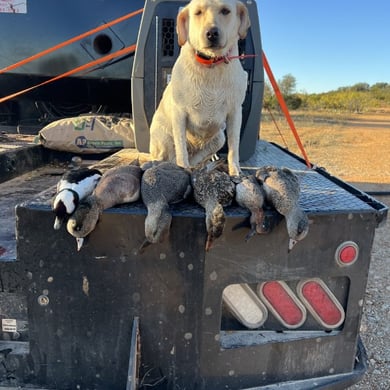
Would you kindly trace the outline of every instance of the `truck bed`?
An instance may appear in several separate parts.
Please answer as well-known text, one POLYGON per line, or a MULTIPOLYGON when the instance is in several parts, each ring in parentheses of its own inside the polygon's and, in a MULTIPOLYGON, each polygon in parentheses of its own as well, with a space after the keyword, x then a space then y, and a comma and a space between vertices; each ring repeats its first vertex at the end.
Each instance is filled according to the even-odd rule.
MULTIPOLYGON (((49 151, 37 145, 33 145, 32 139, 27 137, 23 140, 4 143, 0 152, 2 156, 2 170, 0 174, 0 205, 2 224, 0 231, 0 260, 11 260, 16 258, 15 238, 15 218, 14 209, 16 205, 30 200, 46 208, 55 192, 55 185, 64 171, 70 167, 71 154, 49 151), (9 161, 23 160, 23 164, 13 168, 14 172, 6 167, 9 161)), ((258 141, 255 154, 247 161, 241 162, 241 166, 244 172, 254 172, 258 167, 269 165, 289 168, 300 177, 301 192, 300 205, 308 214, 325 213, 375 213, 379 224, 387 217, 387 208, 379 202, 358 189, 330 175, 323 169, 318 168, 308 169, 303 160, 274 144, 263 141, 258 141)), ((105 158, 99 162, 96 155, 91 157, 85 156, 84 165, 99 167, 105 169, 116 164, 128 163, 140 155, 136 150, 127 149, 105 158)), ((202 215, 202 209, 192 203, 184 203, 173 207, 174 212, 186 213, 202 215)), ((226 209, 227 214, 236 213, 248 213, 235 205, 226 209)), ((144 208, 140 202, 130 206, 120 206, 124 208, 144 208)), ((141 154, 146 161, 146 154, 141 154)))
MULTIPOLYGON (((209 252, 204 251, 205 236, 204 210, 191 201, 172 206, 173 220, 169 239, 163 243, 149 246, 142 255, 138 249, 144 238, 145 207, 141 201, 105 210, 96 228, 81 251, 77 253, 75 240, 63 229, 54 232, 50 204, 56 180, 50 179, 50 187, 17 206, 17 261, 0 261, 3 291, 0 295, 3 307, 7 308, 6 318, 16 319, 17 333, 3 333, 0 345, 10 352, 5 359, 5 367, 18 367, 13 373, 14 381, 9 381, 7 372, 0 379, 0 385, 32 384, 46 388, 69 388, 124 389, 130 362, 139 359, 139 377, 146 388, 155 383, 161 383, 161 389, 186 388, 206 389, 267 388, 272 385, 312 386, 311 378, 325 388, 343 388, 334 384, 342 382, 345 387, 359 380, 365 368, 355 362, 365 359, 358 333, 375 228, 387 218, 387 207, 366 194, 319 169, 308 169, 302 160, 273 144, 259 140, 254 156, 240 165, 248 172, 264 165, 286 166, 299 175, 302 187, 300 202, 312 222, 308 236, 288 254, 285 224, 272 209, 267 211, 278 223, 270 234, 256 236, 245 243, 246 228, 236 229, 250 214, 236 205, 226 208, 227 221, 224 233, 209 252), (345 321, 335 329, 324 329, 309 313, 298 330, 285 329, 271 313, 260 329, 247 329, 232 318, 222 303, 222 292, 231 284, 246 284, 255 291, 262 282, 282 281, 294 292, 304 280, 318 281, 329 288, 345 313, 345 321), (341 266, 334 261, 339 244, 352 241, 360 248, 357 265, 341 266), (131 330, 135 320, 139 321, 141 358, 132 343, 131 330)), ((123 150, 92 164, 104 170, 113 165, 128 163, 137 157, 146 158, 134 150, 123 150)))

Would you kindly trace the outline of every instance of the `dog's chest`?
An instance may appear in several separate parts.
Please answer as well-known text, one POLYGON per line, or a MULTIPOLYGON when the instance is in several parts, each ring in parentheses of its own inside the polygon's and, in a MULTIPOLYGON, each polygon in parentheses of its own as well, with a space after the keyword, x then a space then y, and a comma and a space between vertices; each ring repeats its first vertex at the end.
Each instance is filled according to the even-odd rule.
POLYGON ((234 106, 234 101, 224 88, 217 88, 204 88, 203 90, 199 90, 198 93, 194 94, 192 101, 188 107, 188 121, 190 127, 208 129, 216 128, 214 130, 219 130, 224 125, 227 116, 234 106))
POLYGON ((211 136, 221 129, 225 127, 227 117, 232 114, 238 109, 240 109, 245 96, 246 82, 246 74, 239 63, 217 65, 215 68, 199 68, 199 66, 184 68, 180 68, 175 77, 181 77, 180 84, 187 86, 184 90, 180 88, 174 88, 173 92, 175 103, 186 113, 187 123, 187 129, 194 133, 204 136, 211 136))
POLYGON ((193 115, 187 119, 187 130, 204 138, 208 138, 213 137, 216 133, 225 128, 226 119, 226 115, 221 115, 223 114, 219 111, 215 112, 211 112, 205 115, 193 115))

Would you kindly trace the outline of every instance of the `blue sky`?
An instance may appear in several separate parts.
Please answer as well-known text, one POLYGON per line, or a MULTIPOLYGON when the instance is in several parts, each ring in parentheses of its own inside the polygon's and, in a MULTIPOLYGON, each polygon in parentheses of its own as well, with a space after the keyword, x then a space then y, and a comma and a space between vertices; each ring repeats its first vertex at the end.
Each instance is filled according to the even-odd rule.
POLYGON ((280 79, 289 72, 297 79, 297 91, 301 92, 316 93, 328 91, 366 81, 371 85, 377 82, 390 82, 390 0, 257 0, 263 48, 276 79, 280 79))

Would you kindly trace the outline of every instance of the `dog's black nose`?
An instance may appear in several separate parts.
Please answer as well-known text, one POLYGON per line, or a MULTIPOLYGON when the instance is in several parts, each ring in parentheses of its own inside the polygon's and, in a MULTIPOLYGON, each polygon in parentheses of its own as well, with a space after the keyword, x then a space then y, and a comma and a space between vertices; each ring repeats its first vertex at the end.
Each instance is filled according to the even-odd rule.
POLYGON ((206 33, 206 36, 209 41, 213 44, 217 43, 219 38, 219 31, 217 27, 212 27, 214 28, 210 28, 206 33))

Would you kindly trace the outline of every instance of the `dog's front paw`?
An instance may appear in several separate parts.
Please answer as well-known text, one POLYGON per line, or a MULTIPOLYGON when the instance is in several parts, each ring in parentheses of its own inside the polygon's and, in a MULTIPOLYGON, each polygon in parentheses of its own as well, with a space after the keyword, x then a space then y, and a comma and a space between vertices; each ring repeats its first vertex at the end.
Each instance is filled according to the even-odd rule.
POLYGON ((181 167, 184 168, 190 168, 191 166, 189 161, 189 157, 186 148, 185 150, 181 150, 180 146, 175 149, 177 150, 176 155, 176 164, 181 167))
POLYGON ((229 165, 229 175, 234 177, 236 176, 240 176, 242 172, 241 171, 240 167, 236 165, 229 165))
POLYGON ((176 161, 176 165, 177 165, 185 169, 190 169, 191 167, 188 161, 186 162, 180 161, 176 161))

